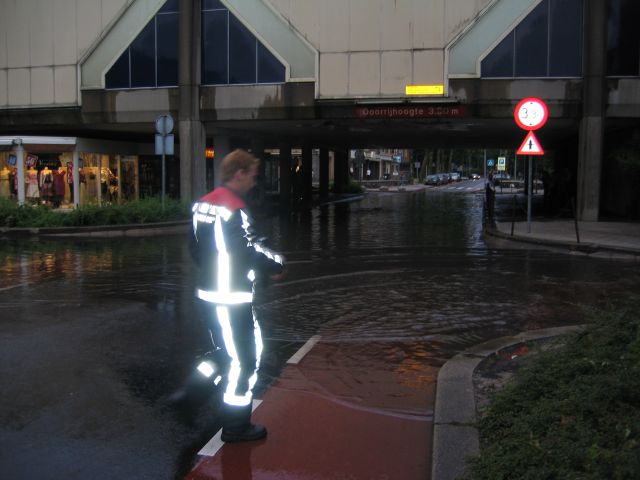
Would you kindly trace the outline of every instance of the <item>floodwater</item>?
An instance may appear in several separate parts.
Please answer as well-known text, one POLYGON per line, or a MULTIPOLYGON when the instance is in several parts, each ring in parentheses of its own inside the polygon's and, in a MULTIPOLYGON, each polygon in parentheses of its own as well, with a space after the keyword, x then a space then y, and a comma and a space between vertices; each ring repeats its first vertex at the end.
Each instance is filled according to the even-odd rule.
MULTIPOLYGON (((202 321, 205 314, 194 302, 194 270, 183 235, 139 239, 89 240, 3 239, 0 245, 0 454, 0 471, 9 478, 155 479, 181 477, 194 459, 194 455, 219 426, 215 400, 178 409, 167 400, 193 369, 195 358, 210 348, 202 321)), ((585 308, 602 305, 640 290, 640 269, 637 264, 570 255, 522 245, 488 245, 482 237, 482 195, 424 192, 368 194, 361 200, 257 219, 258 225, 271 247, 284 253, 289 263, 285 278, 258 293, 257 307, 266 343, 257 391, 258 396, 277 378, 287 358, 314 334, 340 344, 394 345, 409 365, 422 364, 437 368, 458 351, 485 340, 525 330, 586 322, 585 308)), ((398 352, 379 351, 379 359, 397 357, 398 352)))

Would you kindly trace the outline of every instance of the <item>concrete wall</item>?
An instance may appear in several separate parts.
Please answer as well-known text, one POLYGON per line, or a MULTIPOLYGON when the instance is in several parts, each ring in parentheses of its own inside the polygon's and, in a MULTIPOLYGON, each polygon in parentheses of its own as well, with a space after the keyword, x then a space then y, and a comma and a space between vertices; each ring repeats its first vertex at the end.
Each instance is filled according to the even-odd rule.
MULTIPOLYGON (((381 97, 403 97, 406 84, 445 84, 445 47, 465 29, 493 0, 261 0, 269 4, 283 18, 282 29, 293 28, 317 50, 317 94, 318 98, 381 97)), ((78 65, 92 51, 91 60, 103 49, 114 43, 109 37, 114 22, 131 6, 161 3, 147 0, 0 0, 0 84, 0 108, 63 106, 79 104, 78 65)), ((84 80, 84 75, 92 69, 83 64, 83 88, 100 88, 100 79, 107 61, 103 59, 96 79, 84 80)), ((108 59, 116 59, 122 48, 109 50, 108 59)))
POLYGON ((0 0, 0 108, 43 107, 77 105, 79 100, 77 66, 79 61, 94 44, 131 0, 0 0))
POLYGON ((492 0, 269 0, 277 11, 299 31, 319 52, 319 74, 318 97, 324 98, 387 96, 391 97, 404 96, 406 84, 443 84, 445 71, 444 64, 444 50, 446 45, 459 35, 492 0))

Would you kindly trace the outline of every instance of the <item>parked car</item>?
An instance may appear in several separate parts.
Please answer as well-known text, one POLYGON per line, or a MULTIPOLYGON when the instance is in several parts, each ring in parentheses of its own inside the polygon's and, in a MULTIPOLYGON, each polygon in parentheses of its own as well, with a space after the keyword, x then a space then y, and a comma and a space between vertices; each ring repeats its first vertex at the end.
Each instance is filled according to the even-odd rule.
POLYGON ((461 176, 459 172, 452 172, 449 174, 452 182, 457 182, 461 180, 461 176))
POLYGON ((438 174, 441 180, 441 184, 446 184, 450 183, 451 179, 450 175, 447 173, 441 173, 439 174, 438 174))
POLYGON ((495 185, 500 185, 506 183, 511 178, 509 174, 508 173, 500 172, 493 175, 493 181, 495 185))
POLYGON ((427 185, 434 185, 436 186, 441 184, 441 180, 439 175, 435 174, 431 174, 433 175, 427 175, 425 178, 424 184, 427 185))

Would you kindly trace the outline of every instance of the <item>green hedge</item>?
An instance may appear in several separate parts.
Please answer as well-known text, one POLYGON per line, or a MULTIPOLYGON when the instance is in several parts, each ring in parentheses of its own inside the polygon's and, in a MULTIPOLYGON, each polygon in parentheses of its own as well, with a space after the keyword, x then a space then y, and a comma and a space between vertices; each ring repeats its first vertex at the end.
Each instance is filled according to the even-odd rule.
POLYGON ((49 207, 41 205, 35 206, 25 205, 20 207, 13 201, 0 198, 0 227, 20 228, 51 227, 93 226, 149 223, 182 220, 190 218, 190 205, 173 199, 165 198, 165 207, 163 211, 160 198, 153 197, 120 205, 111 205, 97 206, 93 205, 85 206, 69 211, 54 211, 49 207))
POLYGON ((640 299, 634 299, 603 311, 591 312, 594 322, 587 330, 573 337, 560 349, 541 354, 531 365, 515 373, 513 381, 497 393, 481 416, 479 423, 481 446, 480 455, 471 461, 468 479, 510 479, 640 479, 640 299))

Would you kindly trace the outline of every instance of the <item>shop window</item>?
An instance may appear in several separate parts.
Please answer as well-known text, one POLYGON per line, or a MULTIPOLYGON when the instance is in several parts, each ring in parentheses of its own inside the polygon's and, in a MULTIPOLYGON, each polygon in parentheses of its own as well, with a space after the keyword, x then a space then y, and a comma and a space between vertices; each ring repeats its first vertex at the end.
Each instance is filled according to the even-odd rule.
POLYGON ((607 36, 607 75, 614 76, 640 76, 640 37, 637 31, 640 14, 640 2, 636 0, 609 0, 608 9, 607 36))
POLYGON ((178 0, 168 0, 153 19, 149 22, 126 50, 122 54, 107 73, 105 77, 105 84, 107 89, 150 88, 178 86, 178 0))
POLYGON ((219 0, 202 0, 202 84, 210 85, 273 83, 283 83, 285 79, 285 67, 234 15, 230 13, 219 0))
POLYGON ((583 0, 544 0, 532 11, 481 61, 481 74, 483 78, 502 77, 506 78, 529 77, 580 77, 582 73, 583 0))

